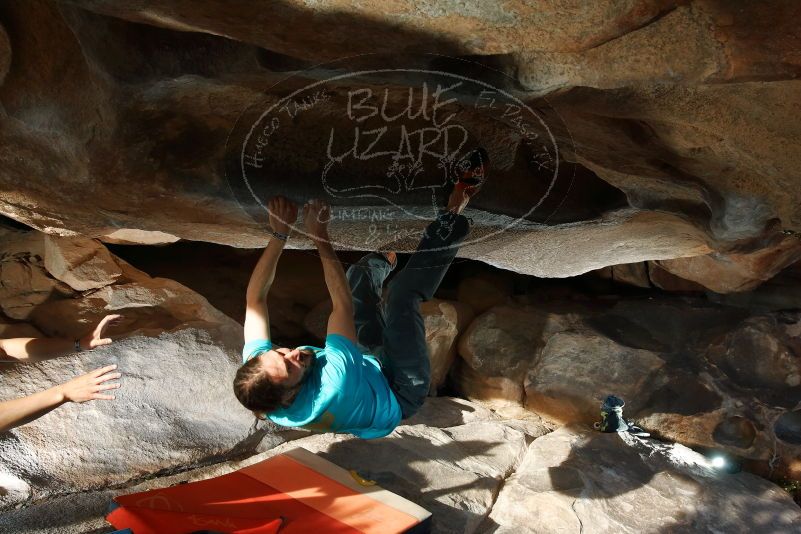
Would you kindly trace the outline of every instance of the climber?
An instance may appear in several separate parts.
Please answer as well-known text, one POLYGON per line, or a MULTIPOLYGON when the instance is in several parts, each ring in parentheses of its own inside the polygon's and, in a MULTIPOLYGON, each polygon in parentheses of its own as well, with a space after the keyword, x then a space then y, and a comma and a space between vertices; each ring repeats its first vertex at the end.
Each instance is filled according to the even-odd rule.
POLYGON ((420 408, 429 390, 430 368, 420 302, 432 298, 469 229, 468 219, 460 213, 483 185, 488 161, 487 152, 480 148, 474 150, 460 162, 446 206, 426 229, 416 251, 390 284, 385 311, 381 301, 382 284, 398 263, 394 252, 367 254, 345 273, 329 241, 327 228, 330 215, 328 206, 317 199, 306 204, 303 215, 306 231, 317 247, 332 302, 324 348, 301 346, 293 348, 273 346, 270 338, 267 298, 281 253, 297 213, 297 206, 285 199, 276 196, 268 203, 273 236, 253 272, 247 292, 243 363, 234 380, 234 391, 240 402, 260 418, 265 417, 282 426, 299 427, 322 432, 350 433, 365 439, 383 437, 420 408))
MULTIPOLYGON (((120 383, 107 383, 122 376, 119 372, 114 373, 116 364, 97 369, 45 390, 20 398, 0 402, 0 432, 4 432, 18 426, 31 422, 67 402, 76 402, 81 403, 92 400, 113 400, 114 396, 101 392, 118 388, 120 383)), ((112 343, 112 339, 102 337, 109 326, 118 324, 123 316, 114 314, 106 316, 86 335, 74 340, 65 338, 20 338, 0 339, 0 363, 34 363, 75 352, 81 352, 112 343)))

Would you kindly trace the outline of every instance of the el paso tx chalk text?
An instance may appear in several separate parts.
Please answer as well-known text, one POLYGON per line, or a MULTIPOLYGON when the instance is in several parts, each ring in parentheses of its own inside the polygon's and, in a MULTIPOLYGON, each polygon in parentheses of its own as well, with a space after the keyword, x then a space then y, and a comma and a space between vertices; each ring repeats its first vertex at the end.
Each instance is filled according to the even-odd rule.
POLYGON ((542 148, 542 151, 534 153, 530 158, 531 163, 540 170, 553 170, 553 156, 546 146, 538 142, 539 135, 523 115, 523 107, 518 104, 506 101, 504 96, 493 90, 482 90, 475 101, 474 108, 478 110, 485 109, 501 113, 497 117, 500 121, 511 124, 524 143, 535 149, 542 148))

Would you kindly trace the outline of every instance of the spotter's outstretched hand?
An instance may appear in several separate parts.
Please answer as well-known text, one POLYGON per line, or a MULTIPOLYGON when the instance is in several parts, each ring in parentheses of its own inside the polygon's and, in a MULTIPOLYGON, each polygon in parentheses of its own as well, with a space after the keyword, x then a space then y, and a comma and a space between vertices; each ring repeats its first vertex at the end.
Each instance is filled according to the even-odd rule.
POLYGON ((104 345, 112 343, 112 339, 103 337, 107 328, 121 323, 123 316, 118 314, 112 314, 104 317, 96 326, 93 330, 82 337, 79 342, 83 350, 89 350, 104 345))
POLYGON ((92 400, 114 400, 116 396, 104 392, 110 390, 120 388, 120 382, 108 383, 108 381, 120 378, 121 373, 117 372, 112 372, 118 367, 115 365, 110 365, 102 368, 96 369, 86 374, 76 377, 69 381, 57 386, 63 395, 64 401, 80 403, 92 400))

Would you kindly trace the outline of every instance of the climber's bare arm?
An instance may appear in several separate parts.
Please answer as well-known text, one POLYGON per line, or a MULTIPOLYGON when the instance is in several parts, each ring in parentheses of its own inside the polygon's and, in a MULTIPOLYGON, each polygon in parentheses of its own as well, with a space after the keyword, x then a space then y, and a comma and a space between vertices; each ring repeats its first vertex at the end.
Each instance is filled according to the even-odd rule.
POLYGON ((67 402, 84 402, 97 399, 112 400, 116 397, 105 392, 121 387, 119 383, 106 383, 121 376, 120 372, 113 372, 117 365, 112 365, 95 370, 64 383, 26 397, 0 402, 0 432, 4 432, 13 428, 27 423, 40 417, 67 402))
POLYGON ((329 318, 327 329, 327 334, 339 334, 356 343, 356 336, 351 291, 343 268, 330 242, 327 229, 330 218, 330 209, 324 202, 317 200, 312 200, 304 207, 304 217, 306 229, 313 240, 318 250, 323 268, 326 283, 332 302, 332 312, 329 318))
MULTIPOLYGON (((244 329, 245 342, 261 339, 270 339, 269 318, 267 303, 267 296, 274 280, 277 266, 285 244, 283 240, 273 237, 268 244, 252 273, 248 286, 246 296, 246 309, 244 329)), ((271 199, 268 206, 270 215, 270 225, 273 231, 280 234, 288 235, 291 229, 290 225, 295 222, 297 215, 297 205, 285 198, 278 196, 271 199)))
MULTIPOLYGON (((20 338, 0 339, 0 361, 31 363, 53 358, 75 352, 75 340, 57 337, 51 338, 32 338, 20 338)), ((82 350, 88 350, 111 343, 112 339, 103 337, 107 328, 120 322, 123 316, 115 314, 105 316, 93 329, 78 340, 82 350)))
POLYGON ((272 238, 265 249, 254 270, 247 289, 246 300, 246 310, 244 326, 244 334, 245 342, 261 339, 270 339, 269 318, 267 303, 267 296, 275 275, 277 264, 283 250, 284 242, 278 239, 272 238))

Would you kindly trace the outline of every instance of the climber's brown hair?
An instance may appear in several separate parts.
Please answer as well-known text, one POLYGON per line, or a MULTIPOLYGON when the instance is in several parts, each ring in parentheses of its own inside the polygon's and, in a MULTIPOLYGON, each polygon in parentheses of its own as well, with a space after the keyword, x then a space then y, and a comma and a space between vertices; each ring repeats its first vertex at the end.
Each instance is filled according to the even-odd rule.
POLYGON ((303 381, 296 385, 288 386, 274 383, 269 375, 264 369, 261 360, 255 356, 239 368, 236 374, 233 384, 235 395, 241 404, 253 412, 269 414, 281 408, 290 406, 295 395, 302 385, 303 381))

